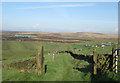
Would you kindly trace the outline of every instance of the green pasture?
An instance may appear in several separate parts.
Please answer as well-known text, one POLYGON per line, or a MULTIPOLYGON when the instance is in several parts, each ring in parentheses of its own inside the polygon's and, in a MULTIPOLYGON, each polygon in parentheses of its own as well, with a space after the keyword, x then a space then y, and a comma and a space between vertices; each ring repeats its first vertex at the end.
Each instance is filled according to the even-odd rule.
MULTIPOLYGON (((2 77, 3 81, 91 81, 95 80, 91 78, 92 74, 91 70, 93 69, 90 67, 86 67, 90 65, 89 63, 83 60, 76 60, 72 58, 69 53, 65 53, 55 54, 55 59, 53 62, 52 59, 53 55, 48 55, 48 52, 59 51, 66 51, 69 46, 72 51, 74 48, 78 49, 82 49, 81 51, 77 51, 73 53, 80 54, 92 54, 95 47, 85 47, 82 45, 95 45, 100 43, 102 42, 93 42, 75 43, 68 44, 66 43, 44 43, 32 41, 20 41, 22 42, 16 41, 3 41, 2 44, 2 63, 8 63, 13 62, 19 60, 23 60, 30 59, 34 58, 37 54, 38 48, 38 46, 43 45, 44 47, 44 53, 45 61, 45 65, 47 65, 47 69, 45 74, 40 76, 35 72, 21 72, 20 70, 14 69, 8 69, 6 68, 2 69, 2 77), (76 69, 72 69, 74 68, 72 67, 85 68, 85 71, 80 71, 76 69), (79 65, 76 65, 77 64, 79 65)), ((110 73, 105 76, 105 77, 97 79, 100 80, 102 79, 107 80, 117 80, 116 76, 114 73, 110 72, 110 73)), ((100 47, 96 48, 99 54, 100 53, 107 53, 111 51, 112 49, 112 47, 110 45, 109 47, 105 47, 104 49, 100 47), (104 51, 104 52, 101 51, 105 50, 104 51)))
MULTIPOLYGON (((74 64, 70 63, 72 62, 72 58, 69 54, 65 53, 66 54, 55 55, 55 59, 56 60, 52 61, 52 56, 54 55, 45 55, 45 65, 47 65, 47 69, 45 74, 44 75, 40 75, 40 76, 35 72, 22 72, 19 70, 15 69, 11 69, 11 70, 6 68, 4 69, 3 70, 3 74, 2 72, 3 78, 2 76, 4 82, 5 81, 86 81, 84 80, 89 81, 91 80, 91 74, 90 72, 86 74, 86 73, 78 71, 73 69, 74 64), (59 57, 56 57, 57 56, 59 57)), ((86 61, 81 61, 81 63, 85 64, 83 65, 89 65, 85 63, 84 62, 86 61)))
MULTIPOLYGON (((86 47, 82 45, 95 45, 101 43, 99 42, 94 42, 78 43, 67 44, 65 43, 43 43, 39 42, 25 41, 20 42, 18 41, 3 41, 2 44, 2 55, 3 63, 12 61, 17 60, 24 59, 28 59, 33 57, 36 56, 38 50, 38 46, 43 45, 44 47, 44 54, 47 54, 48 52, 59 51, 66 51, 69 46, 72 51, 75 47, 77 49, 81 49, 83 50, 79 51, 73 53, 82 54, 93 54, 93 49, 96 47, 86 47)), ((99 47, 95 48, 97 49, 99 54, 103 53, 109 53, 112 49, 112 47, 111 46, 103 48, 99 47), (103 51, 104 49, 104 52, 103 51)))

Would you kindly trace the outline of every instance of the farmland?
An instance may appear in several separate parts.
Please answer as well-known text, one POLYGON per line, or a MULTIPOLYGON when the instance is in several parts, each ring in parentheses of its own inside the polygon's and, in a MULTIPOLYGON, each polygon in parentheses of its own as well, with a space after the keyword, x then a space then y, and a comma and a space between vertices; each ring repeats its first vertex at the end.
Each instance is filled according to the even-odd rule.
POLYGON ((68 50, 68 46, 73 52, 74 53, 76 54, 93 55, 93 49, 96 48, 99 54, 105 54, 110 53, 112 49, 112 45, 110 46, 105 46, 103 49, 101 46, 95 47, 93 46, 97 45, 101 45, 102 42, 110 42, 117 43, 117 36, 115 35, 102 34, 86 33, 48 33, 28 32, 3 32, 2 45, 2 61, 0 61, 4 64, 8 64, 13 62, 22 60, 22 61, 35 58, 38 53, 38 46, 42 45, 44 48, 44 54, 46 69, 46 73, 43 75, 38 76, 36 72, 27 72, 23 70, 14 68, 3 68, 2 75, 3 82, 4 81, 92 81, 96 80, 100 81, 101 80, 105 81, 105 80, 109 81, 113 81, 118 80, 115 73, 111 72, 107 73, 105 76, 92 78, 92 69, 91 63, 86 62, 88 61, 74 59, 70 54, 71 53, 62 52, 64 53, 58 53, 60 52, 68 50), (34 34, 38 36, 39 37, 15 37, 13 36, 17 34, 34 34), (75 69, 76 67, 84 69, 85 70, 79 70, 75 69), (53 54, 55 58, 53 61, 53 54), (73 51, 73 50, 78 49, 77 51, 73 51))

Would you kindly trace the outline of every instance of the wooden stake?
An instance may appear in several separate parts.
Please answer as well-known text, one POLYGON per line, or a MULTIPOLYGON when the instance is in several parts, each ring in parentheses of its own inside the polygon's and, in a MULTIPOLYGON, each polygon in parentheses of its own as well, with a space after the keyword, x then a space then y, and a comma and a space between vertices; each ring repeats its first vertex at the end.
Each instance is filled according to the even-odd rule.
POLYGON ((55 56, 53 54, 52 61, 53 63, 55 59, 55 56))
POLYGON ((69 52, 71 51, 70 46, 67 47, 67 48, 68 53, 69 52))
POLYGON ((93 54, 94 67, 94 73, 92 74, 96 75, 97 73, 97 54, 96 49, 94 49, 93 54))

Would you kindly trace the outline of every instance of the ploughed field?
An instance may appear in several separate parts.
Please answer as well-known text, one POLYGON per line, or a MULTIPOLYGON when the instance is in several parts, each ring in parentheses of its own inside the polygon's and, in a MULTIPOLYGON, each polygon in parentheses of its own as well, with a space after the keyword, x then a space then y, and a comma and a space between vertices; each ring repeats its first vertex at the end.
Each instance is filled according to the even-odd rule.
MULTIPOLYGON (((93 49, 96 48, 98 53, 102 54, 102 53, 106 54, 111 52, 112 48, 112 46, 105 46, 104 49, 100 46, 102 41, 99 37, 98 40, 96 40, 89 38, 84 38, 91 41, 87 41, 81 42, 83 41, 75 42, 64 42, 64 40, 67 40, 72 41, 70 40, 85 39, 82 37, 75 37, 74 35, 70 36, 70 34, 65 35, 63 34, 64 36, 60 36, 60 34, 56 33, 45 33, 43 34, 48 34, 41 36, 40 37, 40 33, 35 33, 39 36, 37 37, 30 37, 32 39, 36 38, 49 39, 54 40, 58 38, 63 40, 63 42, 53 42, 55 41, 48 42, 50 41, 43 42, 36 40, 35 41, 27 40, 30 38, 26 38, 26 42, 23 37, 19 37, 16 39, 10 39, 9 41, 9 38, 15 38, 14 35, 19 33, 17 32, 13 32, 11 35, 9 31, 6 35, 4 32, 3 36, 2 47, 2 58, 1 62, 4 64, 8 64, 15 63, 21 61, 30 60, 35 58, 38 52, 38 46, 42 45, 44 48, 44 55, 46 68, 46 72, 44 75, 40 75, 40 77, 36 72, 32 71, 31 72, 27 71, 24 71, 24 67, 23 69, 12 68, 12 67, 2 69, 2 77, 3 81, 85 81, 104 80, 102 81, 106 80, 110 81, 117 80, 116 74, 112 72, 110 72, 104 76, 95 78, 94 80, 92 77, 92 73, 93 69, 90 63, 86 62, 88 61, 74 59, 69 53, 63 52, 68 50, 68 48, 74 53, 76 54, 91 55, 89 56, 93 55, 93 49), (94 47, 97 45, 98 45, 98 47, 94 47), (49 34, 49 36, 47 36, 47 35, 49 34), (101 40, 101 41, 97 41, 100 40, 101 40), (53 58, 54 55, 54 60, 53 58)), ((111 42, 115 42, 118 40, 115 38, 105 38, 107 39, 103 39, 103 41, 107 42, 107 41, 111 42)), ((29 33, 18 32, 21 34, 27 34, 29 33)), ((32 34, 34 33, 30 33, 28 34, 32 34)))

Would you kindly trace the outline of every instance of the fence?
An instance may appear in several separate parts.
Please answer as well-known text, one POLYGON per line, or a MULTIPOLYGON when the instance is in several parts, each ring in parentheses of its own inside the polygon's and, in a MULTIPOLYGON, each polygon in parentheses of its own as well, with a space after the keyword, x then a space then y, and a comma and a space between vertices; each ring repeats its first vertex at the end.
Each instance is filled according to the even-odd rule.
POLYGON ((120 52, 119 54, 120 49, 115 49, 113 57, 113 65, 114 63, 113 67, 113 71, 116 73, 120 72, 120 67, 119 69, 120 65, 120 52))
POLYGON ((97 54, 97 50, 95 48, 93 52, 93 56, 94 68, 93 67, 94 71, 93 74, 96 75, 98 71, 99 72, 103 74, 106 73, 108 73, 110 71, 115 71, 113 72, 118 73, 120 69, 120 68, 117 67, 120 67, 120 57, 119 53, 120 55, 119 51, 120 49, 115 49, 116 47, 116 45, 113 45, 112 50, 112 54, 97 54))
POLYGON ((96 73, 99 72, 103 74, 109 72, 110 71, 112 67, 111 63, 112 59, 112 55, 106 54, 97 54, 97 50, 95 48, 93 54, 94 70, 94 73, 93 71, 94 75, 98 74, 96 73))
MULTIPOLYGON (((113 45, 112 50, 112 54, 98 54, 96 49, 94 49, 93 54, 93 56, 78 55, 73 53, 73 51, 72 53, 69 46, 67 50, 69 50, 64 52, 70 53, 72 57, 76 59, 83 60, 90 62, 94 63, 93 64, 93 68, 94 66, 93 71, 94 69, 93 74, 95 75, 99 72, 103 74, 108 72, 111 71, 115 71, 113 72, 118 73, 120 70, 120 49, 116 49, 116 47, 117 46, 113 45)), ((36 68, 36 73, 37 71, 39 75, 42 74, 44 74, 46 69, 45 68, 44 60, 43 51, 43 46, 39 46, 38 49, 38 54, 37 54, 35 59, 28 60, 15 62, 13 63, 7 64, 3 64, 3 67, 15 67, 16 69, 17 65, 19 69, 22 68, 27 69, 31 69, 32 67, 34 71, 36 68), (27 67, 27 64, 29 68, 25 68, 27 67)))

